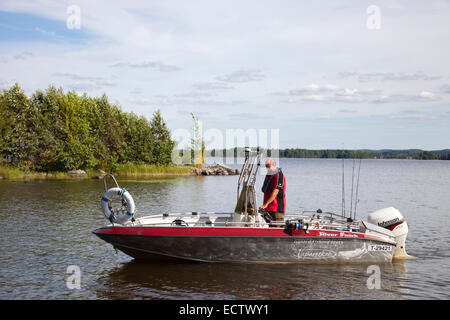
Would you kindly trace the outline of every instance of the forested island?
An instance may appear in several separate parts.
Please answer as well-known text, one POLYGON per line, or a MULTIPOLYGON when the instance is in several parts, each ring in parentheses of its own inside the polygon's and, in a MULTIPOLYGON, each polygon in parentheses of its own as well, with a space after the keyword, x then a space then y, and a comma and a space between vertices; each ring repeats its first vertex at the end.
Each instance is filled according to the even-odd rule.
POLYGON ((171 154, 175 144, 159 110, 155 112, 150 120, 132 113, 123 112, 120 107, 110 103, 105 95, 101 97, 90 97, 86 94, 80 96, 75 91, 65 92, 52 86, 44 91, 38 90, 29 98, 17 83, 8 90, 3 90, 0 95, 0 176, 7 178, 18 178, 24 175, 35 176, 42 178, 49 175, 53 178, 65 178, 68 171, 81 169, 87 171, 89 175, 94 175, 100 170, 117 173, 134 172, 161 174, 190 174, 192 169, 172 165, 171 154))
MULTIPOLYGON (((29 97, 24 92, 17 83, 9 89, 0 92, 0 178, 11 179, 25 177, 38 178, 68 178, 67 172, 85 169, 89 177, 105 171, 118 174, 145 175, 186 175, 195 174, 195 168, 184 165, 173 165, 172 160, 172 153, 176 144, 159 110, 155 111, 150 119, 128 112, 121 111, 121 107, 110 103, 105 94, 101 97, 91 97, 86 94, 80 95, 73 91, 66 92, 51 85, 44 91, 38 90, 29 97)), ((450 150, 425 151, 417 149, 399 150, 312 150, 292 148, 277 150, 280 158, 340 158, 395 159, 450 160, 450 150)), ((205 157, 219 157, 227 155, 243 155, 243 148, 236 148, 228 150, 206 150, 203 138, 197 131, 197 118, 193 115, 195 136, 192 143, 202 150, 200 160, 194 158, 193 147, 191 151, 194 165, 203 165, 205 157)), ((274 152, 267 149, 267 156, 274 152)), ((187 151, 179 150, 180 154, 187 151)))

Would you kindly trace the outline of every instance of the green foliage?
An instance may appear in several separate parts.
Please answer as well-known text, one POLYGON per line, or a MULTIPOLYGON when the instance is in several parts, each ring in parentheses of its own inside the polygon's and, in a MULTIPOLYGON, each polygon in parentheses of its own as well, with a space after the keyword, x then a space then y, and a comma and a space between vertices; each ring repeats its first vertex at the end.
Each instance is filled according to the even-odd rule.
POLYGON ((279 151, 280 157, 289 158, 343 158, 347 159, 358 158, 374 158, 374 154, 370 152, 361 151, 345 150, 317 150, 295 149, 285 149, 279 151))
POLYGON ((431 152, 425 151, 423 151, 418 155, 418 159, 423 160, 436 160, 440 158, 439 155, 436 154, 431 152))
POLYGON ((170 133, 164 120, 163 119, 159 110, 157 110, 153 115, 150 124, 151 132, 155 142, 152 154, 154 158, 153 157, 152 163, 159 165, 168 165, 172 164, 172 151, 175 146, 175 141, 170 138, 170 133))
POLYGON ((442 154, 440 157, 440 160, 450 160, 450 152, 446 154, 442 154))
POLYGON ((29 167, 36 152, 36 146, 35 125, 34 121, 35 110, 30 103, 28 98, 16 83, 9 91, 4 91, 0 98, 0 114, 2 114, 2 142, 0 142, 2 153, 5 158, 9 160, 16 166, 19 162, 25 167, 29 167))
POLYGON ((80 96, 75 92, 66 92, 51 85, 45 92, 38 90, 29 99, 17 83, 13 87, 0 93, 0 159, 4 159, 9 166, 26 170, 52 172, 82 169, 104 168, 114 172, 120 164, 129 163, 159 165, 171 165, 171 153, 175 143, 172 139, 159 110, 155 112, 150 122, 144 117, 124 112, 117 106, 111 105, 105 95, 99 98, 93 98, 86 95, 80 96))
POLYGON ((193 170, 189 167, 169 165, 165 166, 154 165, 142 164, 138 165, 130 164, 124 164, 122 165, 118 165, 116 172, 122 176, 140 176, 148 174, 148 175, 169 174, 192 174, 193 170))

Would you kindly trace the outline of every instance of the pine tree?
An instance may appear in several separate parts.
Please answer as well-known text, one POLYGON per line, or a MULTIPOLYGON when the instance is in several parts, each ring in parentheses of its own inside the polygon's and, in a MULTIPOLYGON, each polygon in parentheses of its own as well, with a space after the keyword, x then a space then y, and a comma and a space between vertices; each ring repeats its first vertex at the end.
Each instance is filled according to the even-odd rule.
POLYGON ((159 165, 168 165, 172 164, 172 152, 175 145, 175 141, 171 137, 170 131, 169 131, 165 122, 162 117, 160 110, 154 111, 154 113, 150 122, 150 126, 154 141, 153 151, 152 149, 153 158, 152 163, 159 165))

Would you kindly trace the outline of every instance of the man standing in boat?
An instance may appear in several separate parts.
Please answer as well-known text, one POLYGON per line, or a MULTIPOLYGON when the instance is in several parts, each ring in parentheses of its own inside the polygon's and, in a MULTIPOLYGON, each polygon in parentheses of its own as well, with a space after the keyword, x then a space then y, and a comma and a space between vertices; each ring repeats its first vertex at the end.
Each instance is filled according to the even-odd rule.
POLYGON ((264 192, 264 204, 259 208, 267 211, 271 217, 273 221, 284 222, 284 217, 286 205, 286 200, 285 196, 286 192, 286 180, 283 173, 280 168, 277 168, 275 159, 271 158, 268 158, 265 165, 267 169, 267 173, 262 189, 263 194, 264 192))

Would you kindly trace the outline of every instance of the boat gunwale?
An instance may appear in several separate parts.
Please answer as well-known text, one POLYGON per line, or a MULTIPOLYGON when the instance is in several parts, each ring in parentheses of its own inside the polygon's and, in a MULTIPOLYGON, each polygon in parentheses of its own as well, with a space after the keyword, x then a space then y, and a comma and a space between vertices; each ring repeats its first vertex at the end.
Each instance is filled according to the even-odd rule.
POLYGON ((194 226, 190 227, 180 226, 105 226, 92 231, 98 236, 102 235, 133 236, 162 237, 185 237, 208 238, 254 238, 258 237, 265 238, 283 238, 306 239, 319 239, 330 240, 334 239, 338 240, 351 239, 377 241, 396 246, 396 242, 392 240, 383 238, 379 236, 358 232, 314 229, 297 234, 289 234, 282 228, 262 228, 240 227, 223 227, 213 226, 209 227, 201 226, 194 226), (204 235, 196 233, 190 234, 164 233, 163 230, 172 230, 183 231, 181 230, 194 229, 200 233, 205 229, 209 230, 228 231, 247 231, 252 230, 253 234, 247 235, 238 233, 224 234, 206 234, 204 235), (161 231, 161 234, 156 234, 140 233, 142 229, 147 230, 151 229, 161 231), (115 232, 117 231, 138 229, 139 227, 139 232, 115 232), (329 235, 320 235, 320 232, 325 233, 329 235), (114 232, 107 232, 107 230, 114 230, 114 232), (351 234, 353 236, 347 236, 351 234))

